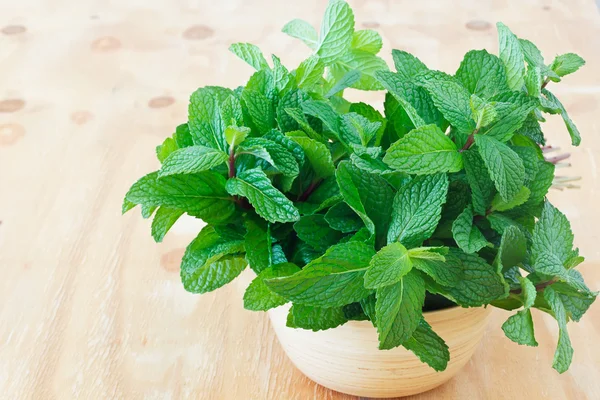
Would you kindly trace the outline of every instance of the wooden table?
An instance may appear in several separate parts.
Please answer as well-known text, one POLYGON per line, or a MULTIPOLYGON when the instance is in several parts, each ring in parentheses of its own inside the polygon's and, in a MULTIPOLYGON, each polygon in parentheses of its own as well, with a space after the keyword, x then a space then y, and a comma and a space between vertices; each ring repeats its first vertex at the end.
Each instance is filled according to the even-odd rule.
MULTIPOLYGON (((318 386, 301 375, 284 356, 265 315, 243 311, 239 283, 200 297, 184 292, 179 280, 178 266, 184 247, 202 226, 196 220, 182 220, 159 246, 149 236, 149 222, 133 214, 120 217, 121 199, 132 181, 158 167, 153 148, 186 117, 188 95, 197 87, 210 84, 234 87, 245 82, 252 70, 226 50, 231 42, 247 41, 259 44, 266 53, 276 53, 291 67, 309 54, 304 45, 278 32, 284 23, 298 16, 318 25, 326 1, 271 2, 260 0, 118 2, 84 1, 73 2, 24 0, 17 2, 3 1, 0 12, 0 398, 5 399, 139 399, 351 399, 318 386)), ((431 67, 453 72, 468 49, 484 47, 496 51, 495 21, 502 20, 518 34, 537 43, 548 57, 573 50, 587 59, 587 67, 555 88, 584 135, 583 147, 571 150, 573 167, 564 173, 582 176, 580 191, 551 192, 551 200, 568 214, 586 262, 581 269, 592 288, 600 288, 598 177, 600 90, 598 76, 600 57, 600 15, 593 0, 564 0, 427 2, 351 0, 359 27, 377 28, 384 36, 386 60, 392 47, 413 51, 431 67)), ((595 304, 580 324, 569 326, 576 353, 570 372, 558 376, 550 367, 557 334, 556 322, 544 316, 535 316, 539 348, 523 348, 507 340, 499 328, 507 313, 496 311, 482 346, 461 374, 444 386, 416 399, 600 399, 600 305, 595 304)), ((568 138, 560 119, 552 117, 545 128, 553 144, 568 147, 568 138)), ((360 97, 380 106, 382 93, 368 93, 360 97)))

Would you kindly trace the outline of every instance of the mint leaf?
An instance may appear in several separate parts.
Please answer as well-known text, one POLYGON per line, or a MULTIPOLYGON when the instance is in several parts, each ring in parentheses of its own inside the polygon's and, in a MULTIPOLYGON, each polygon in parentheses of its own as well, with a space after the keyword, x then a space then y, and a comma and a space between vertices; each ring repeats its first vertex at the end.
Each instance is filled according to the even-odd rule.
POLYGON ((445 202, 448 190, 448 178, 443 174, 420 176, 408 179, 399 189, 394 199, 392 218, 387 236, 388 243, 398 241, 409 248, 419 245, 433 234, 440 220, 442 206, 445 202))
POLYGON ((533 346, 537 346, 538 344, 536 340, 535 341, 533 322, 530 309, 525 309, 518 312, 514 315, 508 318, 502 326, 503 331, 508 338, 514 342, 522 345, 533 346))
POLYGON ((491 124, 480 132, 494 138, 502 142, 508 141, 513 135, 523 124, 529 114, 537 107, 538 103, 536 99, 527 95, 522 92, 505 92, 491 98, 495 103, 495 108, 498 115, 497 119, 491 124))
POLYGON ((269 66, 260 49, 255 45, 248 43, 233 43, 229 48, 229 50, 251 66, 257 70, 265 69, 269 69, 269 66))
POLYGON ((487 241, 477 226, 474 225, 473 220, 473 214, 472 207, 468 206, 458 217, 452 224, 452 231, 453 237, 459 247, 466 253, 474 253, 480 250, 487 245, 487 241))
POLYGON ((524 277, 518 277, 524 298, 523 305, 526 309, 533 307, 537 296, 537 290, 535 286, 528 278, 524 277))
POLYGON ((567 53, 556 57, 550 67, 558 76, 562 77, 569 74, 576 72, 581 66, 585 65, 585 60, 576 54, 572 53, 567 53))
POLYGON ((298 67, 296 71, 296 80, 298 87, 306 89, 310 89, 321 82, 323 76, 325 65, 319 57, 315 56, 312 56, 302 62, 298 67))
POLYGON ((182 210, 174 209, 166 207, 160 207, 156 212, 152 222, 151 229, 152 235, 154 239, 157 243, 162 242, 163 238, 173 225, 179 218, 184 213, 182 210))
POLYGON ((517 266, 524 261, 527 255, 527 241, 525 236, 521 230, 515 226, 509 226, 503 231, 497 257, 504 271, 512 267, 517 266))
POLYGON ((257 274, 266 269, 272 264, 271 257, 272 237, 271 239, 270 227, 267 223, 257 218, 246 218, 244 224, 247 233, 244 236, 244 241, 246 252, 246 258, 251 269, 257 274))
POLYGON ((530 194, 529 198, 526 203, 526 206, 531 205, 538 205, 543 201, 550 187, 551 187, 554 176, 555 166, 551 162, 539 161, 538 166, 538 170, 529 184, 530 194))
POLYGON ((294 229, 297 234, 299 239, 307 243, 317 250, 322 251, 326 251, 331 246, 339 242, 342 237, 342 233, 331 228, 323 215, 319 214, 302 216, 301 219, 294 224, 294 229))
POLYGON ((361 77, 361 72, 354 70, 350 70, 340 78, 340 77, 335 78, 335 83, 326 93, 325 97, 331 97, 339 93, 347 88, 351 87, 357 82, 358 82, 361 77))
POLYGON ((360 30, 354 32, 352 37, 351 48, 356 50, 364 51, 373 54, 377 54, 381 49, 383 44, 382 39, 378 32, 371 30, 360 30))
POLYGON ((320 119, 325 127, 332 133, 335 138, 339 139, 339 133, 340 125, 338 113, 334 110, 330 103, 322 100, 311 100, 303 102, 302 106, 302 112, 320 119))
POLYGON ((349 242, 331 246, 324 255, 308 263, 300 272, 288 277, 271 279, 265 281, 268 287, 285 298, 295 303, 319 307, 338 307, 361 300, 369 295, 369 291, 363 287, 363 276, 375 251, 369 246, 360 242, 349 242))
POLYGON ((545 144, 545 140, 540 124, 535 115, 535 113, 530 113, 525 120, 522 125, 515 133, 525 136, 529 138, 538 144, 545 144))
POLYGON ((438 71, 430 71, 417 76, 417 83, 423 86, 430 94, 435 105, 450 124, 462 132, 471 133, 476 127, 475 121, 471 118, 470 93, 454 77, 438 71))
POLYGON ((196 90, 191 96, 188 111, 188 120, 189 131, 195 145, 196 144, 221 150, 227 152, 227 144, 224 135, 225 125, 221 112, 221 104, 232 94, 231 90, 219 87, 213 87, 209 86, 196 90))
POLYGON ((333 0, 328 3, 321 26, 319 42, 317 47, 316 54, 322 59, 325 64, 330 64, 347 52, 351 44, 354 27, 354 15, 349 5, 344 0, 333 0))
POLYGON ((358 231, 364 225, 360 217, 344 202, 340 202, 329 208, 324 217, 326 222, 334 229, 344 233, 353 232, 358 231))
POLYGON ((311 49, 316 50, 318 46, 318 35, 314 27, 307 22, 303 20, 298 19, 294 19, 286 24, 282 29, 282 31, 290 36, 301 40, 311 48, 311 49))
POLYGON ((504 201, 501 196, 497 194, 492 201, 492 211, 504 211, 512 209, 526 202, 528 199, 531 193, 527 187, 523 186, 511 199, 510 201, 504 201))
POLYGON ((158 159, 162 164, 168 156, 179 148, 176 142, 172 137, 169 137, 164 140, 162 144, 156 147, 156 154, 158 159))
MULTIPOLYGON (((548 202, 547 200, 543 208, 541 216, 535 225, 533 233, 531 252, 534 260, 536 260, 543 254, 547 254, 554 255, 558 263, 561 267, 570 255, 573 247, 573 236, 569 222, 566 216, 548 202)), ((544 263, 548 264, 548 260, 544 263)))
POLYGON ((255 311, 265 311, 282 305, 287 302, 284 298, 272 292, 263 281, 266 279, 289 276, 301 270, 297 266, 291 263, 284 263, 271 266, 261 271, 255 279, 249 285, 244 294, 243 300, 245 309, 255 311))
POLYGON ((250 132, 250 129, 246 127, 228 126, 225 130, 224 134, 227 142, 231 148, 235 148, 244 141, 250 132))
POLYGON ((262 137, 258 138, 250 138, 244 141, 238 148, 238 154, 247 153, 263 159, 273 166, 278 171, 290 179, 287 181, 287 185, 284 185, 284 190, 289 190, 293 181, 299 175, 299 167, 294 156, 283 146, 275 142, 262 137))
POLYGON ((523 184, 525 173, 523 163, 517 154, 506 145, 495 139, 486 135, 475 135, 475 140, 480 154, 498 191, 504 200, 510 200, 518 193, 523 184))
POLYGON ((236 177, 228 180, 226 186, 227 191, 231 194, 246 197, 255 209, 258 215, 270 222, 290 222, 297 221, 300 217, 298 210, 294 207, 293 203, 271 184, 270 180, 262 170, 256 169, 244 171, 236 177))
POLYGON ((338 166, 336 173, 336 177, 341 194, 344 200, 358 215, 372 234, 376 234, 379 239, 384 238, 389 225, 393 199, 393 191, 387 182, 380 176, 363 171, 346 161, 342 161, 338 166))
POLYGON ((444 250, 445 255, 447 253, 447 248, 417 248, 408 250, 409 257, 412 263, 413 267, 423 272, 431 277, 436 282, 444 286, 453 286, 457 284, 460 279, 462 279, 462 270, 455 268, 448 268, 445 262, 445 256, 436 251, 444 250))
POLYGON ((257 129, 259 133, 263 134, 269 131, 273 128, 274 115, 275 111, 271 100, 264 94, 256 90, 247 88, 242 93, 242 100, 249 117, 253 125, 257 129))
POLYGON ((498 22, 497 26, 499 38, 499 56, 504 64, 507 78, 507 83, 510 89, 515 90, 521 90, 524 84, 525 66, 524 61, 524 57, 520 42, 516 36, 512 33, 508 27, 500 22, 498 22))
POLYGON ((207 222, 221 222, 230 217, 234 211, 234 205, 225 189, 225 179, 220 175, 211 171, 206 171, 199 174, 175 175, 158 179, 158 172, 154 172, 145 176, 132 185, 125 198, 128 202, 149 207, 165 207, 178 209, 184 211, 193 216, 197 216, 207 222))
POLYGON ((294 89, 284 93, 279 102, 276 111, 278 128, 283 132, 295 131, 300 129, 298 122, 288 114, 287 110, 292 109, 299 109, 304 101, 310 100, 308 94, 304 91, 300 89, 294 89))
POLYGON ((340 139, 347 144, 357 144, 367 147, 375 137, 378 131, 381 126, 381 122, 372 122, 362 115, 352 112, 350 112, 341 116, 340 123, 340 139))
POLYGON ((476 123, 476 129, 478 130, 489 125, 498 119, 498 113, 494 104, 486 102, 477 96, 473 94, 470 99, 470 105, 472 112, 472 116, 476 123))
POLYGON ((466 254, 457 249, 450 248, 450 252, 446 257, 446 267, 458 271, 462 271, 462 277, 455 286, 448 287, 447 291, 460 306, 471 307, 482 306, 507 295, 508 287, 499 272, 476 254, 466 254))
POLYGON ((330 72, 335 79, 340 80, 348 73, 354 70, 359 71, 361 75, 358 81, 350 86, 362 90, 380 90, 381 86, 376 78, 376 72, 388 69, 386 62, 381 58, 369 52, 353 49, 340 56, 330 68, 330 72))
POLYGON ((530 143, 526 146, 511 146, 512 150, 516 152, 522 160, 525 170, 525 182, 528 187, 537 174, 541 159, 543 156, 540 157, 539 151, 539 147, 536 143, 532 143, 528 138, 522 138, 530 143))
POLYGON ((316 332, 322 330, 331 329, 344 324, 348 321, 345 315, 342 307, 333 307, 329 308, 309 306, 300 304, 293 304, 289 311, 287 319, 286 326, 292 328, 298 328, 311 330, 316 332))
POLYGON ((541 87, 543 83, 540 67, 533 67, 529 66, 527 69, 527 72, 525 76, 525 84, 527 91, 528 95, 535 97, 539 97, 541 93, 541 87))
POLYGON ((407 349, 413 352, 422 362, 426 363, 436 371, 442 371, 446 369, 450 356, 449 349, 444 340, 435 333, 427 322, 422 318, 412 336, 405 341, 402 345, 407 349))
POLYGON ((425 287, 422 279, 418 274, 413 272, 406 275, 397 283, 377 289, 376 296, 376 309, 377 329, 379 336, 379 349, 391 349, 402 344, 411 337, 419 325, 422 315, 422 309, 425 297, 425 287))
POLYGON ((544 289, 544 298, 548 303, 559 325, 559 336, 558 343, 553 362, 553 368, 562 373, 568 369, 572 361, 573 351, 567 330, 567 313, 564 305, 561 299, 553 288, 550 286, 544 289))
POLYGON ((583 293, 568 285, 563 283, 555 283, 551 285, 557 295, 564 306, 568 317, 572 320, 578 322, 591 305, 595 301, 597 294, 595 293, 583 293))
POLYGON ((332 161, 331 154, 326 145, 308 137, 304 136, 290 136, 289 138, 301 147, 309 163, 314 171, 317 178, 326 178, 335 174, 335 168, 332 161))
POLYGON ((572 145, 577 146, 581 143, 581 137, 578 129, 570 118, 566 110, 560 101, 550 92, 546 89, 543 89, 542 92, 555 107, 558 108, 565 124, 570 135, 572 143, 572 145))
POLYGON ((205 293, 216 289, 228 283, 240 274, 246 266, 246 261, 241 253, 245 250, 243 240, 228 241, 220 237, 211 226, 206 226, 190 244, 187 248, 182 260, 180 273, 182 281, 186 290, 193 293, 205 293))
POLYGON ((490 177, 482 158, 476 150, 467 150, 462 153, 467 180, 471 189, 471 195, 474 212, 479 215, 485 215, 491 202, 494 192, 494 184, 490 177))
POLYGON ((226 162, 228 158, 227 154, 220 150, 199 145, 187 147, 173 151, 164 161, 158 176, 160 178, 171 175, 197 173, 211 169, 226 162))
POLYGON ((424 63, 416 57, 408 52, 394 49, 392 51, 392 55, 395 67, 399 76, 403 80, 410 80, 420 73, 429 70, 424 63))
POLYGON ((497 56, 490 54, 485 50, 471 50, 465 56, 456 73, 456 77, 465 88, 471 93, 485 99, 489 99, 499 93, 509 90, 505 71, 503 63, 497 56))
POLYGON ((382 160, 392 168, 399 171, 411 174, 432 174, 444 172, 456 172, 461 170, 463 165, 462 158, 455 145, 436 125, 426 125, 414 129, 391 146, 382 160))
POLYGON ((365 287, 369 289, 374 289, 390 285, 399 282, 412 268, 412 263, 405 247, 401 244, 397 242, 388 245, 379 250, 371 260, 368 268, 364 276, 365 287))
POLYGON ((426 125, 425 120, 420 116, 420 112, 413 105, 409 99, 409 93, 408 89, 412 89, 415 85, 411 83, 403 81, 401 75, 386 71, 378 71, 375 75, 377 80, 381 83, 383 87, 389 91, 400 105, 410 120, 414 127, 420 127, 426 125))

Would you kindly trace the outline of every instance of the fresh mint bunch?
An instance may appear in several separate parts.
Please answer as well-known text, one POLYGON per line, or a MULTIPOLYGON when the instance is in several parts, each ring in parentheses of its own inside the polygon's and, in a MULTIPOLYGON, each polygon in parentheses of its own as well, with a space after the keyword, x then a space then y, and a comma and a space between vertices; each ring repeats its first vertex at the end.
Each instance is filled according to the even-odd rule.
POLYGON ((203 220, 207 224, 188 246, 180 266, 184 289, 197 294, 212 291, 235 279, 248 265, 257 275, 243 295, 246 309, 263 311, 292 301, 287 323, 291 327, 315 330, 334 328, 351 320, 370 320, 377 330, 381 349, 404 346, 436 370, 445 370, 449 357, 448 347, 423 318, 424 303, 441 298, 463 307, 495 306, 516 312, 501 327, 510 339, 524 345, 536 346, 531 310, 535 308, 556 317, 560 334, 553 367, 563 373, 571 363, 572 349, 567 330, 568 321, 578 321, 596 298, 575 268, 583 259, 574 246, 569 221, 545 199, 554 177, 554 165, 545 161, 540 146, 546 143, 541 125, 545 114, 561 114, 574 145, 580 144, 580 134, 561 102, 550 92, 552 85, 585 64, 574 54, 561 55, 548 65, 534 43, 516 37, 505 25, 499 23, 499 57, 481 49, 468 52, 454 75, 432 70, 414 56, 401 50, 393 50, 395 73, 377 56, 383 41, 373 30, 355 30, 353 12, 345 1, 333 0, 328 4, 319 33, 305 21, 293 20, 282 31, 305 42, 314 53, 291 71, 274 55, 269 63, 257 46, 237 42, 229 49, 257 70, 245 85, 234 89, 208 86, 199 89, 191 95, 188 120, 156 149, 161 168, 136 181, 125 197, 123 212, 140 204, 144 218, 153 216, 152 235, 158 243, 183 213, 203 220), (349 102, 342 96, 346 89, 386 90, 383 114, 369 104, 349 102))

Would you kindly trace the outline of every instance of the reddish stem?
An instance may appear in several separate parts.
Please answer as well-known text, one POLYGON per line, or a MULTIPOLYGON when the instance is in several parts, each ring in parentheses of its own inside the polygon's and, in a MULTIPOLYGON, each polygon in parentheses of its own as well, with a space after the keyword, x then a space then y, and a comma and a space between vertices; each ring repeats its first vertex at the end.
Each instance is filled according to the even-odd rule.
POLYGON ((298 197, 298 201, 302 202, 306 201, 308 197, 312 194, 316 188, 320 185, 321 181, 320 180, 316 180, 312 182, 311 183, 304 193, 303 193, 298 197))
POLYGON ((474 141, 474 134, 477 132, 473 132, 475 133, 470 134, 467 140, 464 145, 459 151, 459 152, 463 152, 467 150, 473 145, 474 141))

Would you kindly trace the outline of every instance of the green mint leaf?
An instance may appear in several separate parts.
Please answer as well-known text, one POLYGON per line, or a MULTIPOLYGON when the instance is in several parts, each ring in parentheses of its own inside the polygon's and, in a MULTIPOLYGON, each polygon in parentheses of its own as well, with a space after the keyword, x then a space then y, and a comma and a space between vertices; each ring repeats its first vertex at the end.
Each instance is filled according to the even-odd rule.
POLYGON ((455 127, 461 132, 470 133, 477 127, 472 117, 472 113, 470 105, 470 93, 460 84, 456 78, 439 71, 430 71, 420 75, 416 78, 418 83, 428 91, 435 105, 450 124, 455 127))
POLYGON ((143 218, 146 219, 150 218, 154 213, 158 207, 156 206, 151 206, 144 204, 142 204, 141 207, 141 213, 143 218))
POLYGON ((535 176, 529 184, 530 194, 529 198, 526 203, 526 206, 531 205, 538 205, 543 201, 550 187, 551 187, 554 176, 555 166, 551 162, 539 161, 538 166, 538 170, 535 176))
POLYGON ((276 56, 272 55, 273 64, 273 68, 271 71, 274 85, 278 92, 282 92, 291 90, 293 88, 295 80, 293 76, 283 64, 282 64, 280 59, 276 56))
POLYGON ((483 130, 480 132, 486 135, 494 138, 502 142, 508 141, 513 135, 523 124, 529 114, 537 107, 538 103, 536 99, 527 95, 523 92, 504 92, 492 98, 495 103, 495 108, 498 115, 497 119, 483 130))
POLYGON ((271 100, 264 94, 256 90, 246 88, 242 93, 242 100, 245 107, 254 127, 258 130, 259 133, 263 134, 269 131, 273 128, 274 115, 275 111, 271 100))
POLYGON ((550 286, 544 289, 543 295, 554 314, 559 326, 559 336, 558 343, 553 362, 553 368, 562 373, 568 369, 572 361, 573 351, 567 330, 567 313, 564 305, 561 299, 553 288, 550 286))
POLYGON ((276 130, 272 130, 263 136, 263 137, 280 145, 293 155, 297 162, 299 166, 304 165, 305 159, 305 155, 302 147, 288 137, 284 136, 280 131, 276 130))
POLYGON ((357 231, 364 226, 361 218, 344 202, 340 202, 329 208, 324 217, 329 226, 334 229, 343 233, 353 232, 357 231))
POLYGON ((231 148, 235 148, 244 141, 250 132, 250 129, 246 127, 228 126, 225 130, 224 134, 227 142, 231 148))
POLYGON ((527 187, 523 186, 511 199, 510 201, 504 201, 502 197, 498 194, 493 198, 492 203, 492 211, 504 211, 512 209, 526 202, 528 199, 531 193, 527 187))
POLYGON ((309 90, 320 83, 322 79, 324 71, 325 65, 318 56, 312 56, 311 57, 303 61, 298 67, 296 71, 296 80, 298 87, 309 90))
POLYGON ((340 123, 340 139, 347 144, 356 144, 364 146, 368 146, 375 137, 381 126, 381 122, 372 122, 362 115, 352 112, 350 112, 341 116, 340 123))
MULTIPOLYGON (((249 128, 242 127, 243 123, 243 110, 239 99, 235 94, 231 94, 221 103, 220 108, 221 115, 224 126, 239 126, 238 130, 239 129, 247 129, 249 128)), ((178 131, 176 132, 178 143, 179 143, 180 132, 178 131)), ((187 147, 181 145, 178 147, 187 147)), ((188 144, 192 145, 193 143, 188 144)))
POLYGON ((423 118, 410 100, 411 99, 409 90, 414 88, 416 86, 409 82, 404 81, 399 74, 386 71, 378 71, 375 76, 385 89, 389 91, 400 105, 401 107, 409 118, 415 128, 422 127, 428 123, 423 118))
POLYGON ((572 53, 567 53, 556 57, 550 67, 558 76, 562 77, 569 74, 576 72, 579 68, 585 65, 585 60, 576 54, 572 53))
POLYGON ((354 15, 349 5, 344 0, 333 0, 328 3, 321 26, 319 41, 316 53, 323 61, 327 66, 346 53, 350 47, 354 30, 354 15))
POLYGON ((519 156, 505 144, 493 138, 486 135, 475 135, 475 140, 480 154, 498 191, 504 200, 510 200, 517 194, 523 185, 525 172, 523 164, 519 156))
POLYGON ((330 152, 326 145, 308 137, 304 136, 290 136, 289 138, 301 147, 309 163, 314 171, 317 178, 326 178, 335 174, 335 169, 330 152))
POLYGON ((578 322, 593 303, 597 297, 597 293, 583 293, 572 287, 567 284, 561 283, 555 283, 551 285, 563 304, 569 318, 574 321, 578 322))
POLYGON ((453 141, 449 138, 435 125, 427 125, 414 129, 391 146, 382 160, 392 168, 399 171, 411 174, 432 174, 444 172, 456 172, 461 170, 463 166, 462 156, 458 151, 453 141))
POLYGON ((528 146, 511 146, 512 150, 516 152, 522 160, 525 170, 525 182, 528 187, 537 174, 541 159, 543 158, 543 154, 540 158, 539 150, 540 151, 539 147, 536 143, 532 143, 527 137, 523 139, 529 141, 528 146))
POLYGON ((233 43, 229 48, 229 50, 251 66, 257 70, 268 69, 270 68, 260 49, 255 45, 248 43, 233 43))
POLYGON ((248 153, 265 160, 285 176, 290 178, 283 187, 285 191, 289 190, 293 181, 299 174, 300 170, 297 162, 293 154, 289 152, 286 148, 279 144, 263 137, 258 138, 250 138, 245 140, 238 148, 238 154, 243 153, 248 153))
POLYGON ((493 103, 488 103, 477 96, 473 94, 470 99, 470 105, 472 112, 472 116, 476 123, 476 129, 478 130, 489 125, 498 119, 498 113, 493 103))
POLYGON ((381 58, 367 51, 355 50, 351 50, 346 52, 330 67, 330 71, 333 77, 338 80, 342 79, 348 73, 354 70, 359 71, 361 75, 358 81, 350 86, 362 90, 379 90, 382 88, 375 76, 376 72, 388 69, 386 62, 381 58))
POLYGON ((532 140, 538 144, 545 144, 545 140, 540 124, 535 115, 535 113, 530 113, 525 120, 522 125, 515 133, 527 137, 532 140))
POLYGON ((449 349, 444 340, 435 333, 427 322, 422 318, 412 336, 405 341, 402 346, 411 351, 422 361, 437 371, 445 371, 450 357, 449 349))
POLYGON ((363 286, 363 276, 374 253, 372 247, 360 242, 350 242, 337 244, 329 248, 324 255, 310 262, 299 272, 289 277, 266 280, 267 287, 294 303, 320 307, 338 307, 361 300, 369 295, 369 291, 363 286))
POLYGON ((168 156, 179 148, 176 142, 172 137, 169 137, 164 140, 162 144, 156 147, 156 153, 158 160, 162 163, 168 156))
POLYGON ((228 158, 227 154, 220 150, 198 145, 176 150, 169 155, 163 162, 161 169, 158 174, 159 178, 171 175, 182 174, 189 174, 202 172, 213 168, 226 162, 228 158))
POLYGON ((242 240, 229 241, 222 238, 218 235, 212 226, 206 226, 190 244, 187 248, 182 260, 180 274, 185 290, 194 293, 205 293, 216 289, 228 283, 238 276, 246 266, 246 261, 241 254, 244 250, 244 244, 242 240))
POLYGON ((339 140, 339 115, 333 108, 329 102, 320 100, 310 100, 304 102, 302 105, 302 109, 304 113, 320 119, 329 132, 333 133, 333 137, 339 140))
POLYGON ((318 35, 314 27, 307 22, 303 20, 298 19, 294 19, 286 24, 282 29, 282 31, 290 36, 301 40, 308 46, 312 49, 316 50, 318 46, 318 35))
MULTIPOLYGON (((531 250, 534 261, 543 254, 549 254, 554 255, 558 263, 561 267, 570 255, 573 248, 573 236, 569 222, 566 216, 548 202, 546 200, 541 215, 534 227, 531 250)), ((547 265, 550 260, 546 260, 547 265)))
POLYGON ((388 243, 398 241, 408 248, 418 246, 432 235, 440 221, 442 206, 445 202, 448 191, 448 180, 445 174, 411 177, 399 189, 394 199, 392 218, 387 235, 388 243))
POLYGON ((543 89, 542 92, 550 102, 556 106, 560 111, 562 117, 569 133, 572 141, 572 145, 577 146, 581 143, 581 137, 578 129, 570 118, 567 112, 561 102, 550 92, 546 89, 543 89))
POLYGON ((180 210, 166 207, 159 207, 153 219, 151 226, 151 232, 154 239, 157 243, 162 242, 163 238, 173 225, 181 216, 184 212, 180 210))
POLYGON ((391 349, 402 344, 411 337, 419 325, 422 317, 422 309, 425 297, 425 288, 423 280, 418 274, 413 272, 406 275, 397 283, 377 289, 376 294, 376 309, 377 329, 379 336, 379 349, 391 349))
POLYGON ((371 30, 363 30, 355 31, 352 36, 351 49, 363 51, 373 54, 377 54, 381 49, 383 44, 382 39, 378 32, 371 30))
POLYGON ((322 251, 326 250, 331 246, 339 242, 342 237, 342 233, 331 228, 325 219, 324 215, 320 214, 304 216, 294 224, 294 229, 297 234, 299 239, 307 243, 317 250, 322 251))
POLYGON ((469 254, 477 252, 487 245, 487 241, 477 226, 474 225, 473 220, 473 211, 471 205, 464 210, 452 224, 452 231, 453 237, 457 244, 464 252, 469 254))
POLYGON ((500 245, 498 251, 497 257, 504 271, 512 267, 517 266, 524 261, 527 255, 527 241, 525 236, 521 230, 515 226, 508 226, 503 231, 500 245))
POLYGON ((300 304, 293 304, 289 311, 286 324, 289 328, 298 328, 316 331, 331 329, 344 324, 348 321, 342 307, 333 307, 329 308, 309 306, 300 304))
POLYGON ((225 190, 225 179, 220 175, 211 171, 206 171, 199 174, 181 175, 170 176, 158 179, 158 172, 154 172, 145 176, 132 185, 125 198, 128 202, 149 207, 155 207, 164 206, 181 210, 191 215, 200 217, 207 222, 222 222, 231 216, 234 211, 234 205, 230 197, 225 190))
POLYGON ((488 215, 486 217, 492 229, 502 235, 506 229, 510 226, 518 227, 518 223, 507 216, 496 212, 488 215))
POLYGON ((188 111, 188 121, 189 131, 194 144, 210 147, 227 152, 227 144, 224 136, 225 126, 221 112, 221 104, 232 94, 231 90, 219 87, 206 87, 196 90, 191 96, 188 111))
POLYGON ((508 286, 504 281, 501 275, 493 266, 489 265, 486 261, 475 254, 466 254, 457 249, 450 248, 450 252, 446 257, 446 268, 452 269, 463 272, 461 278, 455 286, 448 287, 447 291, 459 305, 467 307, 475 307, 484 305, 501 298, 506 297, 508 290, 508 286))
POLYGON ((541 71, 539 67, 533 67, 529 66, 526 74, 524 79, 526 88, 529 95, 535 97, 539 97, 541 93, 541 87, 543 82, 542 79, 541 71))
POLYGON ((518 312, 514 315, 508 318, 502 326, 503 331, 508 338, 514 342, 522 345, 533 346, 537 346, 538 344, 536 340, 535 341, 533 322, 530 309, 526 309, 518 312))
POLYGON ((484 99, 488 99, 499 93, 509 90, 505 71, 503 63, 497 56, 490 54, 485 50, 472 50, 466 54, 456 73, 456 77, 461 84, 471 93, 476 95, 484 99))
POLYGON ((365 225, 371 233, 376 235, 379 241, 385 237, 389 224, 393 199, 393 190, 385 180, 378 175, 369 173, 359 169, 346 161, 342 161, 338 166, 336 173, 336 177, 341 194, 344 200, 363 221, 365 225))
POLYGON ((390 285, 399 282, 412 268, 412 263, 409 257, 408 252, 402 244, 396 242, 388 245, 379 250, 371 260, 368 268, 364 276, 364 281, 366 289, 374 289, 390 285))
POLYGON ((395 68, 399 76, 403 80, 410 80, 420 73, 423 72, 428 71, 428 69, 424 63, 416 57, 408 52, 394 49, 392 51, 392 55, 394 63, 395 68))
POLYGON ((244 240, 246 252, 246 258, 251 269, 258 274, 269 267, 272 263, 271 256, 272 240, 270 231, 270 227, 266 222, 256 218, 246 218, 245 223, 246 233, 244 236, 244 240))
POLYGON ((341 77, 342 78, 338 77, 334 82, 335 82, 327 92, 325 97, 329 98, 341 92, 347 88, 351 87, 357 82, 358 82, 361 77, 361 72, 357 70, 350 70, 341 77))
POLYGON ((524 60, 525 61, 521 45, 517 37, 512 33, 508 27, 500 22, 498 22, 497 26, 499 38, 499 56, 503 63, 504 63, 508 85, 511 90, 521 90, 524 84, 525 66, 524 60))
POLYGON ((467 150, 462 153, 467 180, 471 189, 471 195, 474 212, 479 215, 485 215, 491 202, 494 192, 494 184, 489 175, 488 171, 482 158, 476 150, 467 150))
POLYGON ((258 275, 250 284, 245 291, 243 299, 245 309, 255 311, 265 311, 282 305, 288 302, 284 298, 273 292, 265 284, 264 280, 273 278, 289 276, 299 271, 301 269, 292 263, 284 263, 271 266, 261 271, 258 275))
POLYGON ((302 103, 310 99, 307 93, 300 89, 293 89, 284 94, 279 101, 276 112, 277 116, 277 123, 281 132, 287 132, 299 130, 300 126, 297 121, 288 114, 287 110, 301 108, 302 103))
POLYGON ((255 209, 258 215, 270 222, 290 222, 297 221, 300 217, 298 210, 294 207, 293 203, 274 187, 267 176, 262 170, 256 169, 244 171, 236 177, 228 180, 226 186, 227 191, 231 194, 246 197, 250 203, 255 209))

